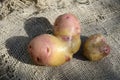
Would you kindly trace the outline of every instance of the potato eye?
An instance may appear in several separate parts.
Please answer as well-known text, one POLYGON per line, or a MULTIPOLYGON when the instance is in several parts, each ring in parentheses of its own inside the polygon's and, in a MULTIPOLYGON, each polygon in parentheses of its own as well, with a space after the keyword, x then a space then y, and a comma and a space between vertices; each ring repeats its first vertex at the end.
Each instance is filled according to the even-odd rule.
POLYGON ((32 48, 30 44, 29 47, 30 48, 32 48))
POLYGON ((40 58, 38 56, 37 59, 38 63, 40 60, 40 58))

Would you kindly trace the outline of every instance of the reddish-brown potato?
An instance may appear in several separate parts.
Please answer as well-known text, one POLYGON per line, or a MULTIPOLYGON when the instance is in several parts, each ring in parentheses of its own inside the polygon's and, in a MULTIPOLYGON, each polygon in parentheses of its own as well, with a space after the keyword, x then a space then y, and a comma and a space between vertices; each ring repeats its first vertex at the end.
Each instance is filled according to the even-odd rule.
POLYGON ((110 46, 107 44, 104 36, 100 34, 93 34, 95 35, 91 35, 86 41, 84 45, 84 53, 83 53, 85 57, 92 61, 97 61, 108 55, 110 52, 110 46))

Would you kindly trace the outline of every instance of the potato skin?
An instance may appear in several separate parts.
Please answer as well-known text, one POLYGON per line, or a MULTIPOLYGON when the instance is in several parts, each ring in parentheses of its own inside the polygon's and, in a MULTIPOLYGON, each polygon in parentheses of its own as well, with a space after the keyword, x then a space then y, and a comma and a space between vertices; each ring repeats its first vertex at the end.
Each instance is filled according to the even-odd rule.
POLYGON ((69 57, 70 60, 72 58, 70 54, 69 56, 69 52, 67 46, 66 48, 66 44, 63 44, 65 43, 59 40, 59 39, 54 36, 48 34, 44 34, 39 36, 38 36, 33 39, 29 44, 28 46, 28 50, 30 54, 34 61, 35 62, 39 65, 43 65, 54 66, 58 66, 66 62, 66 59, 69 57))
POLYGON ((58 17, 55 22, 54 25, 54 29, 53 27, 54 31, 54 35, 66 42, 66 43, 69 47, 69 50, 71 50, 71 54, 75 54, 79 49, 80 47, 81 41, 80 37, 81 29, 79 21, 73 14, 67 13, 59 16, 58 17))
POLYGON ((58 16, 58 18, 56 20, 54 24, 54 34, 57 36, 63 36, 61 35, 67 36, 69 36, 78 35, 76 34, 80 35, 81 31, 81 29, 79 21, 73 14, 68 13, 58 16))
POLYGON ((104 36, 100 34, 93 34, 95 35, 91 35, 86 41, 84 45, 84 52, 83 53, 85 57, 92 61, 96 61, 100 60, 106 56, 110 53, 110 46, 107 44, 104 36))
POLYGON ((47 34, 43 34, 36 37, 31 40, 28 46, 28 51, 30 54, 34 62, 39 65, 54 66, 58 66, 63 64, 71 59, 72 59, 73 54, 75 54, 79 49, 81 44, 80 35, 81 31, 79 21, 73 14, 67 13, 66 14, 60 15, 56 20, 53 28, 54 30, 54 35, 47 34))

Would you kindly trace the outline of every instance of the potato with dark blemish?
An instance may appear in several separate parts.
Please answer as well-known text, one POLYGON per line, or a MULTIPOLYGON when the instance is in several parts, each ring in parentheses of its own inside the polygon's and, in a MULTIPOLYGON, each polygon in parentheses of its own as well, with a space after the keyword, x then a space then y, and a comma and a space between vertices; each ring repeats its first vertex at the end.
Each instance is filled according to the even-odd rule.
POLYGON ((71 60, 71 59, 73 55, 74 54, 79 50, 81 42, 80 37, 80 33, 81 31, 79 22, 77 18, 72 14, 62 14, 64 15, 60 15, 56 20, 54 26, 54 35, 46 34, 41 35, 36 37, 29 43, 28 50, 35 63, 39 65, 56 66, 57 66, 61 65, 70 60, 71 60))
POLYGON ((93 34, 95 35, 91 35, 86 41, 84 45, 84 49, 83 47, 84 51, 83 53, 85 57, 92 61, 96 61, 100 60, 106 56, 110 53, 110 46, 107 44, 104 36, 100 34, 93 34))
POLYGON ((71 56, 65 43, 61 41, 56 37, 52 35, 47 34, 43 34, 43 35, 38 36, 33 39, 29 44, 28 46, 28 50, 31 55, 32 59, 33 57, 34 62, 38 64, 39 65, 55 66, 58 66, 64 63, 72 58, 72 56, 71 56))
POLYGON ((72 14, 66 13, 68 14, 64 14, 59 16, 58 17, 55 22, 54 25, 54 29, 53 27, 54 31, 54 35, 66 42, 69 47, 69 50, 71 50, 71 54, 74 54, 78 51, 80 47, 81 41, 80 37, 81 29, 79 21, 77 18, 75 18, 77 17, 72 14))

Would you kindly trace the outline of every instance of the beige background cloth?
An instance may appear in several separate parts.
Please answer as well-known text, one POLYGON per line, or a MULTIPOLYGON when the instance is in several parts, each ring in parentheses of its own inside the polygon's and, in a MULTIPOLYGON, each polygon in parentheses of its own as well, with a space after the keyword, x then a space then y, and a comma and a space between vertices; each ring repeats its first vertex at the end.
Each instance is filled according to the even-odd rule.
POLYGON ((120 0, 0 0, 0 80, 120 80, 120 0), (111 47, 111 50, 110 55, 99 61, 95 62, 91 62, 87 60, 86 61, 82 55, 82 51, 80 51, 76 54, 72 60, 58 67, 56 67, 36 66, 32 61, 27 51, 27 45, 32 38, 38 35, 45 33, 50 33, 52 32, 48 30, 52 28, 53 24, 57 16, 58 16, 65 13, 71 13, 76 15, 80 21, 82 30, 82 34, 81 35, 82 41, 84 41, 85 37, 96 33, 100 33, 104 35, 106 38, 111 47))

